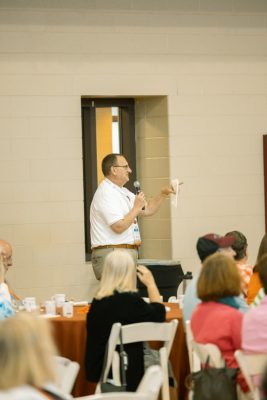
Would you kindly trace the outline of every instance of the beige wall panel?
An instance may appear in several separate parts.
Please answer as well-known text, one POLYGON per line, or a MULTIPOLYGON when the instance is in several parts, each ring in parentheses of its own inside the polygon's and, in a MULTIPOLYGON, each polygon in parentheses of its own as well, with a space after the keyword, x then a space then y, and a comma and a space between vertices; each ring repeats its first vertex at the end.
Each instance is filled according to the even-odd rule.
POLYGON ((62 200, 69 201, 83 201, 83 183, 79 180, 70 180, 68 181, 50 182, 49 185, 49 200, 52 201, 64 201, 62 200))
POLYGON ((28 180, 29 178, 29 174, 30 170, 29 161, 27 160, 14 161, 8 160, 0 160, 0 182, 12 181, 14 182, 24 180, 28 180))
POLYGON ((262 151, 262 148, 259 142, 255 140, 255 135, 239 135, 231 136, 226 132, 224 136, 220 135, 214 135, 210 134, 207 136, 203 135, 200 143, 199 139, 199 135, 194 136, 192 135, 185 135, 177 136, 171 139, 171 141, 173 148, 173 156, 185 156, 189 154, 196 155, 200 153, 204 155, 204 156, 209 154, 211 149, 213 149, 213 154, 218 156, 223 155, 227 156, 231 155, 235 155, 239 152, 241 143, 242 143, 242 154, 245 158, 245 156, 252 153, 261 155, 262 151), (199 145, 196 148, 196 143, 199 145))
POLYGON ((62 138, 58 139, 55 139, 51 137, 48 141, 48 152, 47 152, 49 159, 50 157, 55 159, 62 158, 70 159, 75 158, 75 159, 80 158, 81 158, 82 152, 82 142, 81 138, 66 139, 62 138))
POLYGON ((51 241, 48 243, 40 242, 40 246, 36 245, 33 250, 33 262, 36 267, 41 267, 50 266, 56 268, 61 266, 61 268, 65 265, 71 265, 76 264, 77 266, 83 264, 85 259, 84 254, 84 247, 83 243, 68 243, 56 244, 50 245, 51 241))
POLYGON ((21 75, 6 75, 5 80, 0 88, 0 95, 24 95, 34 95, 38 96, 41 92, 44 95, 72 95, 73 91, 72 83, 73 79, 67 76, 58 76, 44 75, 42 81, 38 75, 25 76, 21 75))
POLYGON ((51 241, 54 243, 83 243, 84 239, 84 231, 82 228, 81 223, 77 222, 68 222, 70 223, 53 224, 52 223, 50 227, 51 237, 51 241))
POLYGON ((6 139, 0 139, 0 160, 7 160, 11 158, 11 152, 12 154, 11 147, 11 141, 6 139))
POLYGON ((7 118, 3 117, 1 118, 0 119, 0 137, 2 138, 6 138, 10 139, 13 138, 28 137, 29 123, 28 119, 24 118, 12 118, 14 117, 7 118))
POLYGON ((155 177, 162 178, 167 177, 169 174, 169 161, 167 157, 163 158, 148 158, 143 160, 143 162, 142 169, 140 169, 139 176, 143 178, 143 177, 148 178, 148 177, 155 178, 155 177))
MULTIPOLYGON (((137 164, 138 176, 142 183, 142 187, 149 198, 158 193, 164 185, 168 184, 170 180, 169 175, 169 163, 168 159, 169 149, 167 138, 168 131, 167 110, 167 102, 166 97, 150 97, 137 100, 136 107, 136 130, 138 139, 137 144, 137 164), (151 121, 160 120, 160 124, 157 125, 157 137, 155 134, 155 128, 151 121), (151 139, 144 138, 143 131, 145 131, 145 136, 151 139)), ((165 240, 170 238, 170 203, 166 201, 161 210, 155 216, 145 219, 140 220, 140 226, 143 239, 141 254, 142 258, 171 258, 171 246, 162 248, 157 239, 165 240)))
POLYGON ((144 237, 154 239, 170 239, 169 221, 166 219, 159 219, 153 218, 155 219, 148 219, 148 218, 142 221, 142 232, 144 236, 144 237))
POLYGON ((28 124, 28 136, 31 138, 47 137, 48 138, 55 141, 60 138, 68 143, 70 139, 77 138, 81 138, 81 120, 80 116, 73 117, 71 116, 39 117, 32 117, 27 120, 28 124))
POLYGON ((142 246, 139 253, 139 258, 148 259, 163 259, 162 250, 162 239, 147 239, 147 238, 142 241, 142 246))
POLYGON ((156 117, 157 116, 150 118, 138 118, 136 122, 136 126, 139 138, 156 138, 160 137, 163 138, 163 137, 167 139, 169 135, 167 122, 166 120, 166 116, 162 116, 156 117))
POLYGON ((236 95, 245 94, 262 94, 267 92, 267 77, 259 76, 253 76, 249 74, 231 75, 226 73, 225 75, 221 75, 219 81, 217 75, 200 76, 190 76, 183 75, 177 82, 179 93, 181 95, 203 95, 204 93, 209 95, 224 94, 229 95, 238 94, 236 95))
POLYGON ((33 181, 41 179, 45 181, 54 181, 63 180, 67 181, 75 179, 81 179, 82 173, 82 159, 70 159, 68 160, 37 160, 30 163, 30 176, 33 181))
POLYGON ((147 157, 168 157, 169 153, 169 145, 168 138, 154 138, 156 139, 151 139, 139 140, 137 144, 137 150, 140 158, 147 157))
POLYGON ((148 76, 142 72, 137 74, 135 72, 129 73, 131 69, 131 64, 125 74, 125 70, 120 74, 119 68, 112 74, 103 73, 106 80, 104 81, 102 76, 92 77, 92 75, 82 75, 76 78, 74 84, 74 94, 87 96, 90 92, 102 97, 103 91, 112 91, 113 96, 129 96, 128 87, 130 79, 132 87, 131 94, 134 97, 143 96, 143 92, 151 96, 157 96, 160 94, 164 95, 168 92, 174 94, 177 92, 173 86, 173 80, 168 76, 162 76, 160 80, 156 79, 159 78, 151 71, 148 76), (140 86, 140 81, 143 84, 140 86))
POLYGON ((80 98, 73 96, 11 96, 11 113, 17 117, 44 117, 42 116, 51 117, 51 116, 58 117, 67 117, 80 116, 81 112, 80 105, 80 98))
POLYGON ((263 114, 253 118, 249 115, 235 115, 235 117, 227 115, 220 116, 220 123, 218 123, 218 116, 211 115, 207 116, 198 116, 194 115, 188 116, 170 116, 169 121, 170 137, 175 137, 181 135, 196 135, 200 138, 204 134, 210 134, 218 136, 224 136, 226 133, 231 135, 231 137, 238 135, 259 135, 264 131, 267 124, 267 114, 263 114))
POLYGON ((83 221, 83 202, 63 202, 65 203, 58 202, 54 203, 53 201, 48 203, 39 203, 34 206, 32 204, 31 211, 31 222, 38 223, 42 223, 46 221, 51 223, 56 222, 66 222, 83 221))
MULTIPOLYGON (((27 224, 18 225, 15 223, 13 227, 12 243, 15 247, 15 254, 16 252, 16 246, 20 245, 25 246, 32 246, 33 252, 36 245, 48 245, 51 239, 50 228, 49 224, 31 224, 27 223, 27 224)), ((14 260, 15 265, 17 260, 14 260)))
POLYGON ((17 138, 12 140, 11 145, 11 159, 17 160, 24 159, 40 159, 46 158, 49 150, 48 141, 46 137, 39 139, 33 139, 17 138))

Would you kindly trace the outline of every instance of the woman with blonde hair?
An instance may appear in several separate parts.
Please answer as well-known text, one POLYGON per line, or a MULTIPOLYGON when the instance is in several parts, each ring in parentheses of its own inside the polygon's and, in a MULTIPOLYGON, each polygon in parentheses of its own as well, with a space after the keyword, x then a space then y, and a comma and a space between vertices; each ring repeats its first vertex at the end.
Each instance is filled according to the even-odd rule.
POLYGON ((0 323, 0 399, 25 400, 69 399, 73 397, 61 394, 53 383, 55 380, 53 366, 53 357, 56 353, 50 330, 50 325, 48 321, 42 318, 26 313, 21 312, 5 320, 0 323))
MULTIPOLYGON (((140 322, 164 322, 166 313, 164 305, 160 303, 160 295, 151 272, 144 266, 136 266, 132 257, 126 250, 115 250, 108 254, 105 260, 103 272, 98 290, 87 315, 87 335, 85 363, 87 379, 92 382, 98 382, 102 371, 104 358, 105 349, 113 323, 119 322, 123 325, 140 322), (149 295, 150 303, 147 303, 138 295, 136 285, 137 276, 146 287, 149 295)), ((128 356, 128 368, 126 372, 127 386, 127 390, 131 391, 135 391, 144 372, 143 348, 142 343, 132 343, 124 346, 128 356)))
MULTIPOLYGON (((239 310, 239 304, 234 297, 239 295, 241 290, 241 279, 239 271, 234 260, 220 253, 217 253, 208 257, 204 263, 199 278, 197 286, 198 297, 203 301, 197 307, 193 313, 191 321, 191 325, 193 336, 196 342, 201 343, 211 343, 218 346, 228 367, 233 368, 237 368, 237 363, 234 356, 234 351, 241 348, 241 334, 243 315, 239 310)), ((248 392, 248 387, 243 376, 239 373, 237 380, 244 392, 248 392)))

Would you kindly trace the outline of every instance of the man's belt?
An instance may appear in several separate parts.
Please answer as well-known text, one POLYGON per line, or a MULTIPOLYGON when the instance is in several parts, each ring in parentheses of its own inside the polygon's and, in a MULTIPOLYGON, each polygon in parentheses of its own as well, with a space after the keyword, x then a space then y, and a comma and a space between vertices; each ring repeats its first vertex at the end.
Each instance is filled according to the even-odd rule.
POLYGON ((133 249, 138 250, 138 248, 139 246, 132 244, 116 244, 112 245, 104 245, 93 247, 92 250, 101 249, 114 248, 118 248, 133 249))

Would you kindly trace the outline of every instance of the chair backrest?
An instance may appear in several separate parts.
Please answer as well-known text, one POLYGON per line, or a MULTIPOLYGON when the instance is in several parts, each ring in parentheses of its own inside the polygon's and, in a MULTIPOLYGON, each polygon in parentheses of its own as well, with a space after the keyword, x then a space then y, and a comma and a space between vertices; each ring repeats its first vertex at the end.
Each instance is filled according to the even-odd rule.
POLYGON ((193 340, 194 340, 191 328, 190 320, 187 320, 185 323, 186 337, 186 341, 188 350, 190 369, 190 371, 193 372, 199 371, 201 367, 201 362, 199 357, 193 348, 193 340))
POLYGON ((253 375, 256 379, 257 382, 267 366, 267 354, 247 353, 241 350, 235 350, 235 357, 242 372, 253 395, 253 399, 258 400, 260 399, 260 395, 259 390, 257 384, 253 378, 253 375))
POLYGON ((163 382, 163 372, 160 366, 159 365, 155 365, 150 367, 146 370, 146 371, 137 389, 137 393, 147 394, 152 398, 150 399, 157 400, 158 398, 159 392, 163 382))
POLYGON ((116 384, 120 384, 119 371, 119 364, 118 355, 115 350, 118 343, 119 345, 119 333, 121 328, 123 344, 146 341, 162 341, 164 350, 160 352, 160 362, 163 372, 163 400, 168 400, 169 387, 168 382, 168 373, 167 362, 179 321, 174 319, 173 321, 160 323, 148 322, 131 324, 122 326, 118 323, 113 324, 108 343, 108 349, 103 378, 105 382, 112 364, 112 366, 114 381, 116 384))
MULTIPOLYGON (((102 378, 104 383, 105 382, 108 376, 109 371, 112 364, 113 363, 114 363, 113 359, 115 350, 119 339, 119 335, 121 327, 121 323, 114 323, 112 326, 107 346, 106 360, 104 360, 105 366, 104 373, 102 378)), ((120 382, 116 382, 117 385, 120 382)))
POLYGON ((166 349, 168 358, 169 356, 174 338, 178 324, 178 320, 175 319, 169 322, 158 323, 152 322, 148 322, 132 324, 122 326, 122 338, 124 344, 143 341, 160 341, 164 342, 163 345, 166 349))
POLYGON ((154 398, 147 394, 132 392, 112 392, 108 393, 98 393, 98 394, 79 397, 75 397, 75 400, 154 400, 152 399, 154 398))
POLYGON ((220 349, 215 345, 210 343, 204 344, 199 343, 193 340, 192 341, 192 347, 198 356, 200 360, 203 364, 207 362, 208 356, 209 358, 209 362, 208 364, 212 367, 217 368, 221 368, 225 366, 225 362, 222 356, 220 349))
POLYGON ((61 391, 67 394, 71 393, 73 387, 78 373, 80 368, 80 366, 78 362, 72 361, 67 358, 59 356, 55 356, 54 359, 54 366, 56 377, 56 383, 58 387, 59 387, 61 391))

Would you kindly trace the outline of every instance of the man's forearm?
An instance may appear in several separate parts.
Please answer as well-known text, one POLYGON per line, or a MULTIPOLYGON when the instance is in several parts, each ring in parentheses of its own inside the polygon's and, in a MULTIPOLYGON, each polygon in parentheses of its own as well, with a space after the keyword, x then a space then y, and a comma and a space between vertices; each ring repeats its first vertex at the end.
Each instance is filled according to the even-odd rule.
POLYGON ((136 207, 133 207, 127 215, 122 219, 111 225, 111 228, 114 232, 118 234, 122 233, 130 227, 134 222, 136 218, 139 214, 140 213, 140 209, 136 207))
POLYGON ((164 194, 161 193, 149 200, 145 209, 142 213, 142 215, 149 216, 154 215, 160 208, 165 199, 169 197, 164 194))

